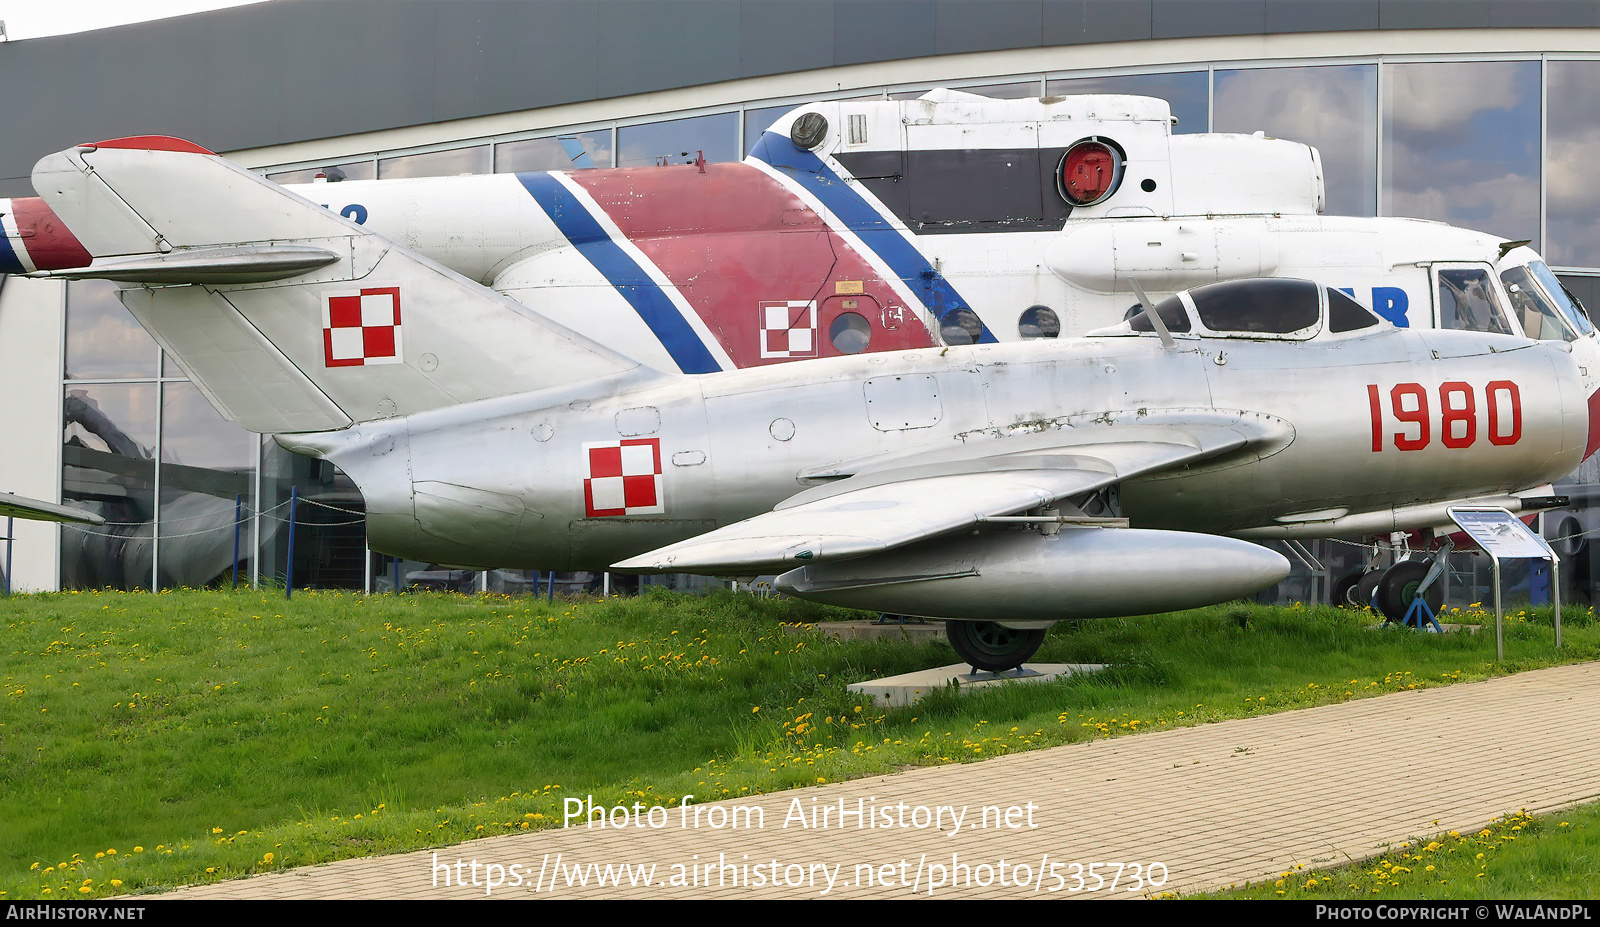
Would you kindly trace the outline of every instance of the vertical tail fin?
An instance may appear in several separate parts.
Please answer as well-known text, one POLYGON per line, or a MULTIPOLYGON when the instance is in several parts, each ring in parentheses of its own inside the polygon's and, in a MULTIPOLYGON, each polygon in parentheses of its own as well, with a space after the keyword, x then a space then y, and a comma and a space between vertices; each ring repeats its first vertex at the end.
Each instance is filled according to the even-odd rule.
POLYGON ((228 418, 262 433, 328 430, 363 421, 621 374, 638 363, 188 142, 143 136, 82 146, 48 156, 34 168, 34 187, 97 260, 94 267, 75 276, 100 276, 140 285, 123 290, 123 302, 228 418))

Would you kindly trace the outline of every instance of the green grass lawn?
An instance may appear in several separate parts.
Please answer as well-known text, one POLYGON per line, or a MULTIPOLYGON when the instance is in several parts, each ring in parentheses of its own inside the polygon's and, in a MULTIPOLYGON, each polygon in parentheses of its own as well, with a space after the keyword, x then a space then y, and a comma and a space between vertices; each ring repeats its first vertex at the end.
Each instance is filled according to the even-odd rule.
POLYGON ((1450 900, 1513 899, 1591 899, 1596 897, 1595 873, 1600 865, 1600 805, 1590 805, 1539 818, 1525 813, 1509 815, 1474 833, 1447 832, 1409 841, 1376 858, 1328 870, 1296 870, 1233 890, 1199 897, 1238 899, 1362 900, 1409 899, 1450 900))
POLYGON ((957 698, 940 694, 913 708, 882 712, 844 689, 848 683, 955 661, 943 643, 836 642, 782 625, 860 614, 735 594, 573 601, 435 595, 375 596, 257 591, 180 591, 155 594, 65 593, 0 599, 0 898, 100 897, 559 824, 563 797, 593 794, 597 802, 673 803, 686 792, 709 800, 1101 737, 1261 713, 1600 657, 1600 631, 1587 613, 1567 615, 1564 650, 1553 650, 1547 615, 1514 617, 1507 627, 1507 663, 1495 664, 1492 634, 1439 636, 1371 630, 1372 618, 1334 610, 1231 605, 1150 618, 1059 624, 1036 659, 1114 664, 1102 674, 957 698))

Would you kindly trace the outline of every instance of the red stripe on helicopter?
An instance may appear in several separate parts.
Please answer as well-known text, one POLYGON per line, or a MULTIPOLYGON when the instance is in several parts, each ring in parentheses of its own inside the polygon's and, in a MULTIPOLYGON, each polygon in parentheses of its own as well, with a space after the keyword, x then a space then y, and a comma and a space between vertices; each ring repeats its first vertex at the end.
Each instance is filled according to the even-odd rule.
POLYGON ((1589 421, 1587 444, 1584 456, 1585 461, 1600 448, 1600 389, 1589 396, 1587 402, 1589 421))
POLYGON ((859 253, 796 195, 759 169, 738 163, 628 169, 572 172, 570 178, 584 188, 628 240, 659 268, 711 330, 738 367, 749 367, 808 357, 929 347, 939 344, 933 333, 859 253), (863 346, 861 326, 847 316, 853 313, 867 321, 869 338, 863 346), (830 337, 837 322, 842 337, 830 337), (805 311, 805 303, 815 303, 815 311, 805 311))

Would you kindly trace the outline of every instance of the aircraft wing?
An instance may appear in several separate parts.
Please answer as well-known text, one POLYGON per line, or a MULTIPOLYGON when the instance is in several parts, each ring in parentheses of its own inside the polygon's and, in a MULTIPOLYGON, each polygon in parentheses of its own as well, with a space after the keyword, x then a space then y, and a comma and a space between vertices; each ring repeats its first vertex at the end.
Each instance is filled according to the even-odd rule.
POLYGON ((32 520, 43 520, 95 525, 104 524, 104 519, 99 515, 69 507, 0 492, 0 517, 11 517, 32 520))
POLYGON ((769 512, 612 565, 619 571, 751 574, 786 570, 803 564, 859 557, 975 526, 988 518, 1023 512, 1132 478, 1232 452, 1251 444, 1251 436, 1237 427, 1208 425, 1088 428, 990 441, 962 448, 856 467, 853 475, 797 494, 769 512))

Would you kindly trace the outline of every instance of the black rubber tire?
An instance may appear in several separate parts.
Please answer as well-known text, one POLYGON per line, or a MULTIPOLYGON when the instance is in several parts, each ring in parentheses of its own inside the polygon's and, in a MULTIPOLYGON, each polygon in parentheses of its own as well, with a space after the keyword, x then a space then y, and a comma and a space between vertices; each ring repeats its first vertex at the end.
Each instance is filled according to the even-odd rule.
POLYGON ((1329 601, 1334 607, 1349 608, 1358 608, 1365 607, 1365 603, 1357 601, 1356 595, 1358 585, 1365 574, 1358 570, 1347 573, 1334 582, 1330 590, 1329 601))
POLYGON ((1012 629, 989 621, 947 620, 945 626, 947 639, 960 657, 976 669, 997 672, 1019 667, 1034 655, 1043 642, 1047 629, 1012 629))
POLYGON ((1373 604, 1375 592, 1384 572, 1383 570, 1370 570, 1362 575, 1357 585, 1354 595, 1357 608, 1365 608, 1376 612, 1373 604))
MULTIPOLYGON (((1396 564, 1384 572, 1377 588, 1377 602, 1380 613, 1390 622, 1399 622, 1403 620, 1415 597, 1417 588, 1426 577, 1431 565, 1427 560, 1408 560, 1396 564)), ((1442 582, 1435 582, 1424 595, 1424 599, 1431 611, 1437 615, 1442 605, 1443 587, 1442 582)))

